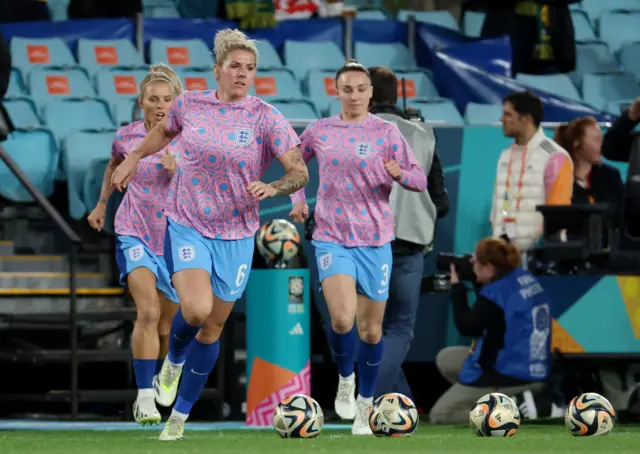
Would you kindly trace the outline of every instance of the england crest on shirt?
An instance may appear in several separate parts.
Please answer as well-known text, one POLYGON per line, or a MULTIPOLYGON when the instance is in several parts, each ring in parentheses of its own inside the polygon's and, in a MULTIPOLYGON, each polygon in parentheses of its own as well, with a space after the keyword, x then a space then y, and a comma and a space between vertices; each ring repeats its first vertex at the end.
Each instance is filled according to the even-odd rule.
POLYGON ((241 146, 246 146, 250 144, 252 140, 253 136, 253 130, 249 128, 237 128, 235 138, 236 142, 241 146))
POLYGON ((361 158, 365 158, 369 156, 371 154, 372 148, 372 144, 367 142, 360 142, 356 144, 356 155, 361 158))

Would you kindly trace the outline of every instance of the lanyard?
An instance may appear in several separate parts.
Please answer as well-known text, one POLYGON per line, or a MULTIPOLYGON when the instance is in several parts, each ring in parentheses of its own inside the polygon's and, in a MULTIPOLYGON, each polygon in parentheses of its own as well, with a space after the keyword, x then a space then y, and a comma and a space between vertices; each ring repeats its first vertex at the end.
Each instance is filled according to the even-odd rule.
MULTIPOLYGON (((523 151, 520 172, 519 179, 517 187, 516 204, 516 210, 519 212, 522 193, 524 173, 526 164, 527 146, 523 146, 523 151)), ((506 180, 504 197, 503 204, 503 210, 506 214, 508 212, 509 204, 508 202, 509 198, 509 193, 514 150, 513 145, 510 151, 510 154, 507 171, 507 176, 506 180)))

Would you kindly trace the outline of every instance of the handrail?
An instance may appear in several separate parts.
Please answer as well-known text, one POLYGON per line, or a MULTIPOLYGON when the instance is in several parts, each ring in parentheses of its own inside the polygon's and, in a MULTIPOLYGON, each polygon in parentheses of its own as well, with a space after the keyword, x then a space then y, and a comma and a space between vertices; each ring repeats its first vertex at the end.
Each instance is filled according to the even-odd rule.
POLYGON ((0 158, 38 204, 49 216, 71 242, 68 255, 69 259, 69 293, 70 297, 69 314, 70 336, 70 370, 71 418, 74 421, 78 419, 78 355, 77 322, 77 289, 75 265, 76 247, 82 246, 82 240, 54 207, 34 185, 0 143, 0 158))

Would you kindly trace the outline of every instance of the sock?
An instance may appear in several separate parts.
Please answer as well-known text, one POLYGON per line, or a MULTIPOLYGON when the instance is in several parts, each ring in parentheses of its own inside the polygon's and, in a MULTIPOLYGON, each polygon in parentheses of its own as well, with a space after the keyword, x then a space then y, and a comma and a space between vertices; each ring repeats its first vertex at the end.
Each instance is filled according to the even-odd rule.
POLYGON ((137 387, 139 389, 151 389, 153 386, 153 379, 156 362, 156 360, 134 359, 133 362, 133 366, 137 387))
POLYGON ((199 327, 188 324, 184 318, 180 308, 176 313, 172 322, 170 333, 170 340, 168 356, 170 361, 174 364, 183 364, 186 359, 186 353, 190 343, 195 337, 199 330, 199 327))
POLYGON ((159 375, 160 371, 161 371, 164 360, 165 359, 158 359, 156 362, 155 371, 154 375, 159 375))
POLYGON ((187 359, 184 367, 176 403, 174 408, 176 412, 186 415, 188 415, 205 386, 209 376, 215 365, 220 351, 220 344, 218 340, 212 344, 203 344, 195 339, 188 348, 187 359))
POLYGON ((356 329, 355 326, 348 333, 342 334, 336 333, 332 328, 330 331, 329 338, 331 349, 338 367, 339 374, 343 377, 348 377, 352 375, 354 371, 354 352, 356 344, 356 329))
POLYGON ((358 387, 359 395, 366 399, 373 397, 379 373, 379 368, 382 356, 383 346, 382 338, 377 344, 370 344, 361 342, 358 358, 358 387))

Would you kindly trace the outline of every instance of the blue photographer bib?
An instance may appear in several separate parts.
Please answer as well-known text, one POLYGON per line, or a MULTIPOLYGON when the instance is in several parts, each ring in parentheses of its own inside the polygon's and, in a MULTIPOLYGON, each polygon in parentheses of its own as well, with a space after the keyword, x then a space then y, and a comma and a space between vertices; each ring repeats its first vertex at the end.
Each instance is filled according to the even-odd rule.
MULTIPOLYGON (((498 354, 494 369, 503 375, 526 381, 544 381, 549 373, 550 362, 551 316, 548 296, 537 279, 530 273, 522 269, 518 268, 501 279, 484 286, 480 292, 481 295, 497 304, 504 311, 506 326, 504 345, 498 354)), ((480 337, 474 345, 473 351, 466 359, 458 378, 460 384, 472 384, 482 375, 483 371, 478 362, 482 349, 484 338, 480 337)))

